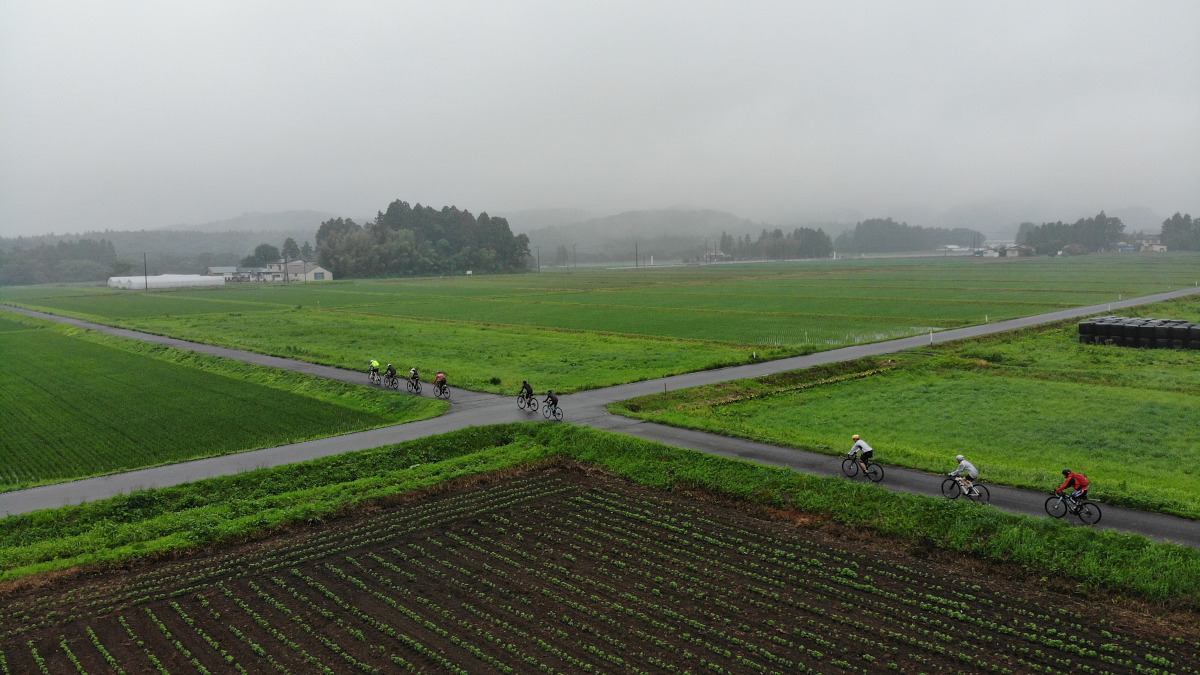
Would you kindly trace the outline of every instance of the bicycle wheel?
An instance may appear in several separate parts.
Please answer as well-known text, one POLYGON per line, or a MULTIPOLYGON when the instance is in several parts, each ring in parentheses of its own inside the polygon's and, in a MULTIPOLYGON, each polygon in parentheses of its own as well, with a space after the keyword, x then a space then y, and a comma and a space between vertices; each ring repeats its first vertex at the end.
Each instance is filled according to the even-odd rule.
POLYGON ((1066 504, 1062 499, 1056 496, 1052 496, 1046 500, 1045 507, 1046 512, 1051 516, 1055 518, 1062 518, 1066 511, 1066 504))
POLYGON ((522 410, 526 409, 526 398, 519 395, 517 401, 518 408, 522 410))
POLYGON ((956 499, 960 494, 960 487, 957 481, 952 478, 946 478, 941 485, 941 491, 944 497, 951 499, 956 499))
POLYGON ((563 418, 563 412, 558 406, 554 406, 552 416, 557 421, 561 421, 563 418))
POLYGON ((542 408, 543 415, 547 420, 551 417, 553 409, 551 406, 547 405, 542 408))
POLYGON ((448 400, 450 396, 450 391, 447 385, 441 385, 437 390, 437 396, 448 400))
POLYGON ((990 501, 990 494, 986 486, 978 484, 974 484, 966 494, 968 498, 977 503, 985 504, 990 501))
POLYGON ((846 458, 842 463, 842 472, 848 477, 855 477, 859 471, 859 467, 857 461, 852 458, 846 458))
POLYGON ((872 482, 877 483, 883 479, 884 473, 882 466, 874 463, 868 463, 866 471, 866 475, 872 482))
POLYGON ((528 408, 532 411, 537 411, 539 406, 539 402, 537 398, 532 397, 527 401, 528 408))
POLYGON ((391 388, 398 391, 400 386, 398 378, 394 377, 391 380, 391 388))
POLYGON ((413 393, 415 392, 415 387, 414 382, 410 379, 409 379, 406 384, 407 390, 408 392, 413 393))
POLYGON ((422 390, 422 386, 420 381, 416 381, 414 384, 414 389, 416 394, 420 394, 422 390))
POLYGON ((1099 505, 1093 502, 1085 501, 1079 507, 1076 513, 1077 517, 1085 524, 1089 525, 1093 525, 1099 522, 1101 518, 1101 511, 1099 505))

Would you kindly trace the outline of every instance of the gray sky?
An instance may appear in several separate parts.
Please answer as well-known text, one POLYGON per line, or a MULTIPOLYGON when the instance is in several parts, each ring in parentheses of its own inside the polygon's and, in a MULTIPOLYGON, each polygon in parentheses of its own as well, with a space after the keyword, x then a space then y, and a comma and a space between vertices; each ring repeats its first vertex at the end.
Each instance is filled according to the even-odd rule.
POLYGON ((1131 206, 1200 215, 1200 3, 1193 0, 774 2, 511 2, 320 2, 220 1, 88 3, 51 0, 0 1, 0 235, 148 227, 219 220, 250 211, 321 210, 356 217, 373 214, 395 199, 492 212, 573 206, 602 214, 661 207, 714 208, 769 222, 889 216, 922 225, 979 209, 1027 219, 1068 220, 1131 206))

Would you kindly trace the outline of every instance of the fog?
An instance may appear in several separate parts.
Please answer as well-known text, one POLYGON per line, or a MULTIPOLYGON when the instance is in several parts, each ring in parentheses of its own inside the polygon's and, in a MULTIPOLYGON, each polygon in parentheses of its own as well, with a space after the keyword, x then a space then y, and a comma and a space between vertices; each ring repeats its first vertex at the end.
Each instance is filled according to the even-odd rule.
POLYGON ((1002 229, 1022 220, 1064 220, 1137 207, 1165 217, 1176 211, 1200 212, 1200 4, 1193 0, 1049 2, 435 2, 76 2, 8 0, 0 5, 0 235, 149 228, 220 220, 243 213, 309 209, 355 217, 372 215, 394 200, 499 213, 552 208, 579 209, 598 214, 671 207, 725 210, 746 218, 785 224, 891 216, 915 224, 1002 229))

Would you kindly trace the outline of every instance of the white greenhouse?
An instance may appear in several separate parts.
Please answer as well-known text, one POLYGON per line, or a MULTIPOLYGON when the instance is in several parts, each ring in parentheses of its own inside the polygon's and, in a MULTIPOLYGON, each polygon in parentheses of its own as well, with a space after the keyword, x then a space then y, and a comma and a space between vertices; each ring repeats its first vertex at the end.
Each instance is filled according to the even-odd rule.
POLYGON ((109 287, 131 290, 176 288, 206 286, 225 286, 224 276, 163 274, 150 276, 132 276, 110 277, 107 283, 109 287))

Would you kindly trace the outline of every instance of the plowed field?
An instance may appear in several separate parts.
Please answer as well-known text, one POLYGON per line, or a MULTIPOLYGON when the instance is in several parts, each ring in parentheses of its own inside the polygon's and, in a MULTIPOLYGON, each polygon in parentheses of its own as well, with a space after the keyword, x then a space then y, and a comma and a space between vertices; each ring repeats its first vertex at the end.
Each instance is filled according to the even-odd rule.
POLYGON ((467 484, 233 548, 125 569, 71 575, 6 590, 0 613, 0 673, 203 672, 456 672, 460 673, 851 672, 1196 672, 1200 667, 1200 617, 1184 609, 1160 617, 1094 594, 1090 597, 1048 588, 1036 578, 944 556, 925 556, 796 514, 768 513, 650 490, 586 471, 558 469, 467 484))

